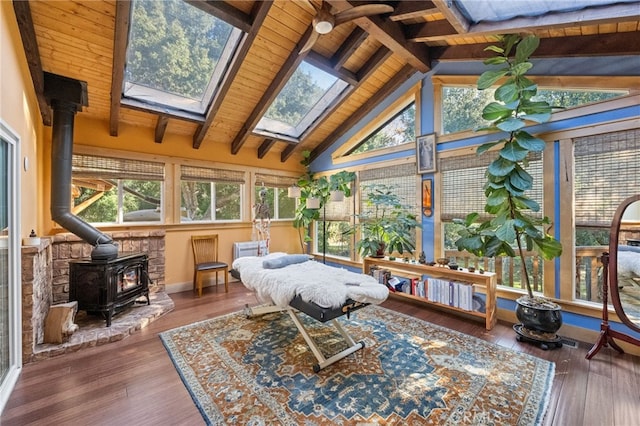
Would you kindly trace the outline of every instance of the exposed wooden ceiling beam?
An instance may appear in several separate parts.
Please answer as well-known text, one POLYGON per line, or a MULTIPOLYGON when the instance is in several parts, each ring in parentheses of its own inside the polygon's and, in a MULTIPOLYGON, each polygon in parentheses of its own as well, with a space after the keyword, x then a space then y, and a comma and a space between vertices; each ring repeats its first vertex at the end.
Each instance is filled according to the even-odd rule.
POLYGON ((426 15, 430 15, 439 12, 439 10, 432 1, 400 1, 389 18, 393 21, 402 21, 421 18, 426 15))
POLYGON ((269 139, 265 139, 259 147, 258 150, 258 158, 261 159, 265 157, 267 153, 276 142, 276 140, 275 139, 267 138, 269 139))
MULTIPOLYGON (((424 44, 408 42, 404 34, 401 23, 375 16, 362 17, 352 21, 365 30, 368 34, 376 39, 411 65, 416 69, 422 72, 428 72, 431 68, 428 50, 424 44)), ((344 0, 323 0, 340 10, 345 10, 361 3, 344 0)))
MULTIPOLYGON (((338 110, 343 103, 348 99, 349 95, 355 91, 359 86, 371 76, 373 72, 393 54, 390 50, 383 46, 381 46, 367 61, 357 73, 359 83, 355 86, 350 86, 342 93, 340 98, 313 123, 301 136, 301 140, 303 140, 315 131, 319 127, 323 124, 325 120, 338 110)), ((289 144, 281 153, 281 162, 285 162, 295 151, 300 146, 297 144, 293 145, 289 144)))
POLYGON ((52 112, 46 100, 44 93, 44 77, 36 35, 29 4, 27 1, 14 1, 13 5, 27 61, 43 123, 46 126, 52 126, 52 112))
POLYGON ((355 27, 344 42, 341 45, 330 60, 332 67, 336 70, 341 69, 346 61, 348 60, 355 51, 366 39, 368 35, 364 30, 359 27, 355 27))
POLYGON ((272 0, 256 2, 252 10, 252 23, 250 31, 245 36, 240 47, 233 58, 228 71, 223 78, 206 113, 204 121, 196 130, 193 137, 192 145, 195 150, 199 148, 206 134, 213 122, 225 98, 257 35, 270 9, 273 4, 272 0))
POLYGON ((468 32, 471 26, 471 24, 467 18, 465 18, 456 5, 456 3, 449 0, 433 0, 434 4, 444 16, 447 21, 455 28, 456 32, 460 34, 464 34, 468 32))
POLYGON ((165 135, 166 129, 169 119, 169 117, 165 115, 159 115, 158 118, 155 130, 154 137, 154 141, 157 143, 162 143, 164 135, 165 135))
POLYGON ((230 24, 246 33, 250 32, 253 25, 253 21, 252 17, 237 9, 229 4, 222 1, 185 0, 184 1, 230 24))
MULTIPOLYGON (((558 43, 557 39, 549 38, 540 39, 540 45, 531 58, 583 57, 588 56, 617 56, 640 55, 640 31, 633 32, 563 37, 562 43, 558 43)), ((483 50, 492 43, 483 43, 481 44, 452 46, 431 48, 431 54, 434 61, 463 61, 480 60, 490 57, 493 53, 483 50)))
POLYGON ((332 145, 345 133, 354 126, 367 115, 370 111, 410 78, 416 71, 411 65, 407 64, 375 94, 353 114, 332 132, 327 138, 311 151, 309 158, 311 162, 332 145))
POLYGON ((280 91, 305 57, 308 52, 304 53, 299 53, 302 48, 311 36, 314 29, 310 26, 304 34, 274 78, 262 97, 255 107, 243 126, 234 139, 231 145, 231 154, 237 154, 244 143, 280 91))
POLYGON ((356 75, 350 71, 342 67, 338 69, 334 69, 333 65, 328 59, 314 51, 309 51, 305 59, 307 61, 316 67, 328 73, 336 76, 343 80, 351 85, 355 85, 358 83, 356 75))
POLYGON ((122 95, 124 76, 124 70, 126 59, 126 50, 128 39, 128 33, 130 22, 130 18, 131 2, 128 0, 116 2, 115 32, 114 36, 112 70, 112 79, 110 97, 110 109, 109 128, 110 136, 118 136, 119 124, 120 103, 122 95))

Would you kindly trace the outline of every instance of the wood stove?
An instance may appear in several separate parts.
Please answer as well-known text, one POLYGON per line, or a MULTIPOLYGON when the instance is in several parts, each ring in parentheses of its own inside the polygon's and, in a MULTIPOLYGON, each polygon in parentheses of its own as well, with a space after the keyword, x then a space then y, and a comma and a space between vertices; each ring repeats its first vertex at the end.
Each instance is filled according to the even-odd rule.
POLYGON ((69 264, 69 301, 78 301, 78 310, 84 310, 89 314, 99 314, 105 317, 107 328, 111 325, 113 315, 132 305, 138 299, 143 296, 147 298, 145 303, 150 304, 149 296, 148 257, 145 253, 121 253, 117 258, 104 261, 89 259, 72 260, 69 264))

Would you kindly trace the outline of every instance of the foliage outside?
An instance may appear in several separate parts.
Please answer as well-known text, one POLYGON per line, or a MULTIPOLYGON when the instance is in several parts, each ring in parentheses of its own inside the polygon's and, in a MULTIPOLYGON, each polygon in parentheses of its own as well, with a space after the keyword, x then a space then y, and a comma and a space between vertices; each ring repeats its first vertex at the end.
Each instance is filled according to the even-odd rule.
MULTIPOLYGON (((497 55, 484 61, 485 65, 502 65, 499 69, 485 71, 480 77, 477 84, 479 90, 486 90, 499 81, 504 80, 494 93, 495 102, 487 103, 482 112, 483 118, 491 123, 485 130, 506 132, 507 136, 497 141, 481 145, 477 150, 478 156, 497 146, 497 156, 487 168, 485 190, 486 201, 485 210, 492 218, 478 222, 479 214, 475 212, 470 214, 464 219, 454 219, 455 223, 464 225, 460 232, 462 237, 455 242, 458 250, 465 250, 480 257, 510 256, 525 259, 524 251, 536 251, 544 260, 550 260, 562 254, 561 244, 543 229, 551 223, 547 217, 537 218, 529 213, 541 210, 539 204, 525 194, 532 188, 533 179, 526 169, 529 152, 542 152, 546 142, 533 136, 524 130, 528 122, 543 123, 549 120, 551 115, 551 106, 545 101, 532 101, 537 92, 537 86, 524 75, 534 66, 528 60, 539 44, 539 39, 533 35, 522 39, 517 35, 502 36, 500 45, 486 48, 497 55)), ((529 298, 534 299, 526 265, 523 261, 524 277, 529 298)))
POLYGON ((301 163, 306 167, 306 172, 298 180, 297 185, 300 189, 301 194, 295 212, 293 226, 304 233, 299 235, 302 252, 305 252, 305 244, 312 241, 309 232, 311 224, 321 218, 320 214, 325 204, 329 201, 332 191, 341 191, 347 197, 351 196, 351 187, 356 178, 356 173, 343 170, 329 177, 323 176, 316 178, 309 168, 310 158, 310 151, 304 151, 301 163), (318 209, 307 208, 306 201, 310 198, 316 198, 320 200, 320 205, 318 209))
POLYGON ((350 154, 357 154, 379 149, 396 146, 415 141, 415 102, 410 105, 395 116, 366 138, 358 147, 353 150, 350 154))
POLYGON ((390 254, 397 252, 402 254, 406 251, 412 253, 415 248, 413 230, 422 226, 417 219, 415 214, 411 213, 411 208, 402 204, 400 200, 391 187, 384 185, 371 185, 364 187, 364 198, 367 212, 359 215, 359 223, 349 230, 350 235, 360 230, 360 235, 356 247, 361 256, 376 256, 381 250, 390 254))

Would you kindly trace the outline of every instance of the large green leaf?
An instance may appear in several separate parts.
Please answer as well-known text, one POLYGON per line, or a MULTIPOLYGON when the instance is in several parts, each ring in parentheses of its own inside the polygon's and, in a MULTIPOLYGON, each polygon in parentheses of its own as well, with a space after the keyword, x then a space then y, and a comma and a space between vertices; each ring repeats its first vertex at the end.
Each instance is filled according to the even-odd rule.
POLYGON ((494 56, 496 57, 491 57, 484 60, 482 64, 489 65, 497 65, 504 64, 507 60, 507 58, 502 56, 494 56))
POLYGON ((508 117, 513 114, 513 110, 508 108, 503 104, 496 102, 491 102, 484 107, 482 114, 483 119, 490 121, 508 117))
POLYGON ((551 107, 546 101, 535 101, 523 100, 520 106, 520 111, 526 114, 551 113, 552 112, 551 107))
POLYGON ((519 90, 517 86, 513 80, 512 81, 504 84, 497 88, 494 94, 494 98, 499 101, 506 103, 512 102, 517 100, 519 90))
POLYGON ((511 71, 513 75, 522 75, 524 74, 533 67, 533 64, 529 62, 522 62, 513 66, 512 70, 511 71))
POLYGON ((525 127, 525 121, 515 118, 510 118, 496 124, 496 127, 501 130, 506 132, 510 132, 518 130, 525 127))
POLYGON ((524 119, 522 120, 526 120, 533 121, 539 123, 544 123, 548 121, 550 119, 551 115, 550 113, 546 113, 542 114, 532 114, 522 115, 520 118, 524 119))
POLYGON ((476 152, 477 155, 483 154, 485 152, 489 150, 494 146, 502 142, 500 141, 493 141, 495 142, 491 142, 480 145, 477 149, 476 152))
POLYGON ((492 175, 497 176, 505 176, 509 174, 513 169, 515 167, 515 163, 506 159, 502 157, 499 157, 490 164, 488 170, 492 175))
POLYGON ((514 162, 520 161, 524 159, 528 154, 528 150, 521 147, 518 143, 511 141, 512 142, 507 142, 504 146, 500 151, 500 156, 514 162))
POLYGON ((490 87, 500 79, 506 75, 508 71, 507 69, 502 69, 500 70, 492 70, 486 71, 482 73, 478 80, 477 85, 478 90, 484 90, 490 87))
POLYGON ((521 147, 530 151, 539 152, 543 151, 546 145, 545 141, 539 138, 537 138, 525 131, 519 131, 514 134, 514 136, 518 143, 521 147))
POLYGON ((496 229, 496 237, 502 241, 510 243, 515 241, 517 235, 514 227, 514 220, 508 220, 496 229))
POLYGON ((516 47, 515 62, 517 64, 521 63, 527 60, 531 55, 539 46, 539 38, 533 35, 531 35, 526 37, 519 42, 516 47))
POLYGON ((534 244, 538 247, 538 251, 545 260, 551 260, 561 255, 562 253, 562 247, 561 243, 556 240, 552 237, 547 234, 543 240, 534 240, 534 244))
POLYGON ((509 175, 509 183, 511 186, 516 188, 523 192, 531 188, 532 184, 532 181, 525 178, 518 173, 514 172, 509 175))
POLYGON ((498 206, 502 204, 507 201, 509 195, 507 191, 504 189, 498 189, 500 190, 493 191, 493 192, 488 198, 487 196, 486 204, 490 206, 498 206))

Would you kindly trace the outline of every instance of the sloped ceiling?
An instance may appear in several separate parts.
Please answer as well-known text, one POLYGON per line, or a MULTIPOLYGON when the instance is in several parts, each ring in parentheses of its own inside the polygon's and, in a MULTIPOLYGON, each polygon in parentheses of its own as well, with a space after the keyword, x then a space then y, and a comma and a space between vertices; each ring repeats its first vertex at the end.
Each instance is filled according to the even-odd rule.
MULTIPOLYGON (((640 2, 629 2, 585 10, 526 18, 520 17, 497 23, 469 23, 450 0, 383 2, 395 8, 393 12, 378 16, 362 17, 339 26, 329 33, 320 37, 311 50, 298 54, 310 36, 314 10, 306 0, 248 1, 188 1, 201 9, 227 20, 245 31, 247 42, 239 54, 241 59, 231 67, 230 77, 224 82, 206 114, 196 119, 150 109, 120 100, 131 2, 110 0, 40 1, 13 1, 44 124, 51 125, 51 112, 43 96, 43 71, 87 81, 90 103, 82 113, 91 118, 108 122, 111 135, 117 136, 122 123, 154 129, 155 141, 160 144, 168 133, 189 136, 193 141, 193 150, 211 142, 224 143, 233 154, 250 149, 260 159, 269 151, 279 152, 282 162, 301 150, 310 150, 315 159, 370 110, 416 72, 428 73, 437 62, 480 60, 488 55, 483 49, 495 40, 495 35, 516 32, 536 33, 541 38, 541 45, 535 56, 547 58, 569 57, 624 56, 640 54, 640 2), (323 69, 330 69, 351 83, 348 93, 307 131, 298 143, 256 135, 251 131, 292 71, 303 58, 323 69)), ((342 0, 325 0, 336 14, 367 2, 342 0)), ((317 8, 322 4, 319 0, 312 0, 317 8)))

